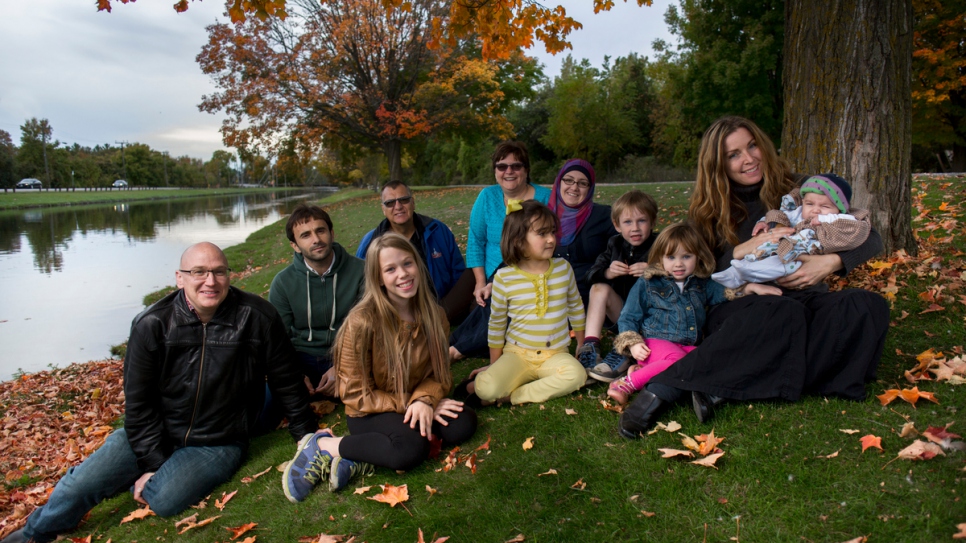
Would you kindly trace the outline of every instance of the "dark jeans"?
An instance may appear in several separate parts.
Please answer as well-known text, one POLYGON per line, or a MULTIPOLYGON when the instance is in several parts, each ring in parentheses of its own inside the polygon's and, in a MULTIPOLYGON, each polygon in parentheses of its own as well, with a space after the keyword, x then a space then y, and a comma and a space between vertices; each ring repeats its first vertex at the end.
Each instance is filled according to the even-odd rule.
MULTIPOLYGON (((102 446, 78 466, 69 469, 66 474, 56 485, 47 503, 33 512, 24 527, 24 536, 29 540, 40 542, 51 541, 59 534, 73 529, 92 508, 103 500, 130 488, 144 472, 138 468, 136 457, 129 443, 124 429, 119 429, 110 435, 102 446)), ((240 466, 244 457, 244 449, 238 445, 187 447, 177 449, 149 480, 143 489, 142 496, 158 516, 167 517, 177 514, 203 499, 218 485, 228 480, 240 466)))
MULTIPOLYGON (((281 405, 274 399, 266 382, 265 389, 265 402, 256 422, 252 435, 259 436, 275 430, 281 422, 284 417, 281 405)), ((297 360, 304 374, 316 386, 326 371, 333 366, 331 360, 328 356, 314 355, 296 350, 297 360)))
POLYGON ((481 307, 474 302, 474 306, 467 317, 459 327, 453 331, 450 337, 450 345, 454 347, 467 358, 480 358, 489 359, 488 334, 488 323, 491 311, 490 306, 492 300, 486 299, 486 305, 481 307))
MULTIPOLYGON (((410 428, 409 424, 403 422, 404 414, 389 412, 357 417, 347 417, 347 426, 351 434, 343 438, 339 448, 340 454, 347 459, 365 462, 395 470, 407 471, 419 466, 429 457, 430 441, 419 434, 419 430, 410 428)), ((434 421, 432 428, 433 435, 441 438, 444 448, 461 443, 472 437, 477 427, 477 413, 468 406, 464 406, 458 417, 449 420, 446 427, 434 421)))
POLYGON ((471 269, 466 269, 450 290, 439 302, 443 308, 451 325, 455 326, 461 324, 470 312, 472 308, 477 306, 473 292, 475 288, 475 277, 471 269))

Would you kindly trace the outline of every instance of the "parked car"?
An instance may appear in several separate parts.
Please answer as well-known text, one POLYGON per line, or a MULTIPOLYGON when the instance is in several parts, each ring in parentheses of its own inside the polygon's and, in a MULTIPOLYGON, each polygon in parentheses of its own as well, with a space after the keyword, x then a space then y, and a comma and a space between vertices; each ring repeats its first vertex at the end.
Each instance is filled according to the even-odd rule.
POLYGON ((127 181, 119 179, 114 181, 112 186, 116 188, 121 188, 128 187, 128 183, 127 181))
POLYGON ((40 189, 42 188, 42 183, 40 180, 33 178, 24 178, 14 186, 19 189, 29 189, 33 188, 40 189))

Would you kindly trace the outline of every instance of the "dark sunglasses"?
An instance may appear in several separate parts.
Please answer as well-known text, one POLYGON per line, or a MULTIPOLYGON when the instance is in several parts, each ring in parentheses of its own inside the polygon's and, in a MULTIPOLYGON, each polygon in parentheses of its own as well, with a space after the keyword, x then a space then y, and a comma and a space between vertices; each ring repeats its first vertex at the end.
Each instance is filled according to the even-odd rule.
POLYGON ((497 171, 504 172, 508 169, 515 172, 522 170, 524 168, 524 164, 519 162, 509 164, 505 163, 499 163, 495 164, 495 168, 497 171))
POLYGON ((405 196, 407 197, 402 197, 394 199, 387 200, 382 202, 386 208, 393 208, 397 202, 405 205, 412 201, 413 196, 405 196))

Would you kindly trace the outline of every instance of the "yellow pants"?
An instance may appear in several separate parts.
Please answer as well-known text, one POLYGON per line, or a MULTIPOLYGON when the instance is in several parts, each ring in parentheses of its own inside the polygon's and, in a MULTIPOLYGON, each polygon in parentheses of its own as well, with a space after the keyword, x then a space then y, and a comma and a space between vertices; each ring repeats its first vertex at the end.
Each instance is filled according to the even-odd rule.
POLYGON ((508 344, 504 349, 503 355, 486 370, 477 375, 475 381, 475 391, 481 400, 492 401, 509 396, 512 404, 537 403, 569 394, 579 389, 586 382, 586 373, 582 365, 569 352, 549 350, 531 350, 508 344))

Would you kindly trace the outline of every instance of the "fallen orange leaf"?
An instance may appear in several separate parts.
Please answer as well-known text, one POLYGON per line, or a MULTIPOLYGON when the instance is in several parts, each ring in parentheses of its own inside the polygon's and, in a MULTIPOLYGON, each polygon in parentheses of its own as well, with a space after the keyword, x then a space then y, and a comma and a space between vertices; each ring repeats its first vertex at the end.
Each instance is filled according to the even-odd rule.
POLYGON ((474 449, 474 453, 475 452, 483 450, 489 450, 490 448, 490 443, 491 437, 488 433, 486 442, 474 449))
POLYGON ((428 485, 425 486, 426 491, 430 494, 430 496, 434 495, 438 492, 437 489, 433 488, 428 485))
POLYGON ((121 524, 145 518, 149 516, 155 516, 155 514, 149 507, 145 507, 133 511, 122 519, 119 524, 121 524))
POLYGON ((877 448, 881 451, 883 451, 881 444, 881 437, 875 436, 871 434, 861 437, 860 440, 862 447, 863 454, 867 448, 873 447, 877 448))
POLYGON ((580 478, 569 488, 580 490, 584 490, 586 487, 586 483, 582 480, 584 479, 580 478))
POLYGON ((223 510, 227 503, 237 494, 237 490, 227 493, 223 492, 221 499, 215 499, 215 507, 219 509, 220 511, 223 510))
POLYGON ((546 472, 538 474, 538 478, 540 476, 553 475, 557 475, 557 471, 555 469, 551 468, 546 472))
POLYGON ((658 451, 662 452, 662 458, 671 458, 679 456, 692 457, 695 455, 691 451, 666 448, 659 448, 658 451))
POLYGON ((524 442, 522 446, 523 450, 529 450, 533 448, 533 443, 534 437, 528 437, 524 442))
POLYGON ((248 523, 242 525, 238 527, 226 527, 224 528, 232 534, 231 540, 234 540, 256 527, 258 523, 248 523))
POLYGON ((372 486, 365 486, 363 487, 359 487, 354 490, 353 494, 359 495, 360 494, 364 494, 370 490, 372 486))
POLYGON ((957 525, 958 532, 951 537, 954 539, 966 539, 966 523, 961 523, 957 525))
MULTIPOLYGON (((427 543, 424 537, 424 535, 420 527, 418 530, 418 538, 417 543, 427 543)), ((443 543, 449 539, 449 535, 445 537, 441 537, 433 540, 429 543, 443 543)), ((435 533, 433 537, 435 537, 435 533)))
POLYGON ((917 440, 910 445, 899 452, 897 458, 912 460, 927 460, 939 455, 945 455, 940 446, 933 443, 923 442, 925 441, 917 440))
POLYGON ((712 468, 717 469, 717 466, 715 465, 716 461, 724 455, 724 451, 722 451, 717 453, 711 454, 700 459, 692 461, 690 463, 703 466, 712 468))
POLYGON ((196 523, 195 522, 191 522, 185 525, 178 533, 180 535, 186 532, 195 528, 202 527, 211 523, 220 518, 220 515, 218 515, 201 521, 196 523))
POLYGON ((397 504, 407 501, 409 498, 407 485, 395 486, 388 484, 379 486, 383 489, 381 493, 367 498, 379 502, 386 503, 393 507, 397 504))
POLYGON ((519 534, 503 543, 520 543, 526 540, 523 534, 519 534))

